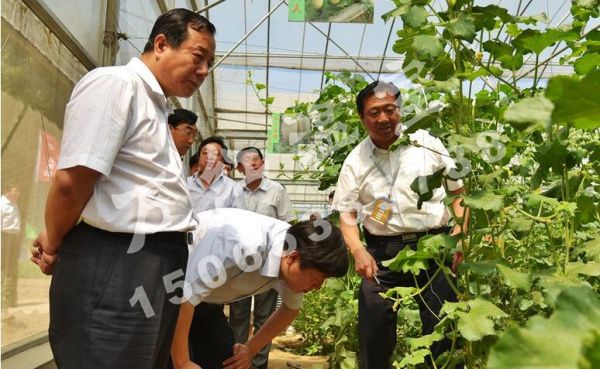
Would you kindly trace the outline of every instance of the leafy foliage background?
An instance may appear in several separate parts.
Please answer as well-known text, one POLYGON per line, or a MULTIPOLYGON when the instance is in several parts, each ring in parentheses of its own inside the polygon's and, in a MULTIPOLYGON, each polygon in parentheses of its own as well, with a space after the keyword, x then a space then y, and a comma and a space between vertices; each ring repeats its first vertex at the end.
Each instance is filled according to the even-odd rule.
MULTIPOLYGON (((437 236, 421 239, 415 252, 401 252, 389 262, 390 268, 417 273, 429 263, 440 264, 442 273, 452 274, 443 263, 458 246, 464 251, 465 262, 461 265, 456 286, 460 302, 445 304, 435 334, 419 337, 419 324, 412 309, 419 288, 392 289, 386 296, 395 300, 399 313, 399 342, 394 368, 425 367, 424 359, 432 342, 447 336, 454 342, 453 351, 437 360, 436 368, 451 368, 462 362, 470 368, 600 368, 600 301, 600 171, 600 31, 597 27, 600 5, 597 0, 573 0, 571 8, 573 23, 559 28, 545 28, 546 16, 511 14, 499 5, 476 6, 472 0, 447 0, 444 11, 436 11, 429 0, 394 0, 396 8, 384 18, 400 17, 404 25, 397 35, 393 51, 405 57, 399 71, 413 82, 410 89, 402 90, 402 119, 408 130, 427 129, 443 141, 458 165, 457 175, 464 180, 466 193, 460 197, 471 210, 468 232, 458 237, 437 236), (563 64, 573 65, 573 76, 556 76, 547 81, 542 77, 550 60, 558 56, 563 64)), ((318 157, 320 172, 305 171, 306 177, 319 179, 322 191, 334 186, 345 157, 367 135, 355 110, 355 95, 368 83, 362 76, 344 72, 338 74, 326 73, 326 84, 316 102, 299 102, 285 111, 288 116, 311 120, 312 127, 302 151, 318 157)), ((306 338, 303 353, 328 353, 333 368, 356 368, 356 276, 351 275, 342 281, 333 281, 309 297, 295 327, 306 338)), ((402 134, 394 149, 412 143, 402 134)), ((431 177, 419 179, 431 187, 441 182, 431 177)), ((414 186, 424 200, 427 193, 414 186)))

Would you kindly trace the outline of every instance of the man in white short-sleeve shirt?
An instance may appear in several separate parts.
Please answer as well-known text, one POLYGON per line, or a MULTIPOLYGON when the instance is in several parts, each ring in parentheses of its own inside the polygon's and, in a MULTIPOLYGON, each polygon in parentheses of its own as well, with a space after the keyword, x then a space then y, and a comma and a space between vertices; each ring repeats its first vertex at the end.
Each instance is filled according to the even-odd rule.
POLYGON ((194 306, 199 303, 224 304, 261 293, 274 287, 281 295, 283 303, 263 326, 246 343, 236 343, 221 308, 218 314, 213 312, 201 333, 206 336, 207 346, 199 349, 211 353, 221 347, 229 348, 228 354, 202 363, 202 369, 219 369, 230 364, 234 367, 249 367, 252 357, 292 322, 301 307, 303 293, 320 288, 327 277, 340 277, 346 274, 349 261, 339 229, 326 220, 304 221, 292 226, 276 219, 245 210, 223 208, 200 213, 200 226, 195 232, 195 238, 199 240, 189 258, 183 297, 189 300, 182 305, 173 342, 172 355, 175 368, 199 368, 189 360, 188 337, 194 306))
POLYGON ((200 144, 198 151, 199 158, 198 167, 198 172, 187 178, 187 184, 190 191, 196 212, 200 212, 217 208, 245 208, 245 202, 241 187, 224 173, 224 158, 227 151, 227 147, 222 137, 216 136, 211 136, 203 140, 200 144))
POLYGON ((46 230, 35 240, 32 260, 47 274, 51 274, 49 339, 57 366, 61 368, 163 368, 167 365, 171 340, 178 306, 168 302, 175 291, 165 284, 163 277, 182 277, 186 266, 188 231, 194 228, 196 222, 179 155, 170 134, 167 118, 172 111, 168 98, 172 96, 189 97, 200 87, 214 60, 215 28, 205 17, 185 9, 173 9, 160 16, 155 23, 141 57, 132 59, 126 66, 98 68, 86 74, 75 87, 66 109, 59 166, 49 191, 46 206, 46 230))
POLYGON ((258 148, 252 147, 246 147, 239 151, 236 158, 238 163, 236 168, 245 177, 239 183, 243 190, 247 210, 253 211, 263 215, 269 216, 286 222, 290 222, 296 219, 288 194, 284 187, 279 183, 264 176, 264 158, 262 153, 258 148))
MULTIPOLYGON (((417 143, 401 146, 394 150, 388 149, 397 140, 403 128, 400 124, 400 91, 392 84, 376 81, 365 87, 357 96, 357 109, 360 118, 369 135, 353 149, 344 162, 337 183, 332 208, 340 212, 340 226, 347 246, 354 258, 356 271, 363 277, 359 293, 359 327, 360 369, 388 369, 392 366, 390 359, 396 345, 396 323, 397 315, 392 300, 382 298, 380 293, 396 286, 425 286, 429 276, 436 276, 417 300, 423 325, 423 334, 430 334, 439 320, 437 316, 444 302, 457 300, 443 273, 436 273, 435 269, 427 271, 416 277, 418 285, 414 285, 413 276, 406 273, 394 272, 381 265, 382 261, 394 258, 398 252, 407 247, 415 248, 419 238, 427 234, 443 233, 448 231, 449 212, 443 201, 447 195, 444 187, 434 189, 432 198, 418 207, 418 195, 410 187, 416 177, 430 175, 440 170, 449 175, 457 167, 439 139, 421 129, 409 135, 410 141, 417 143), (366 249, 363 245, 357 223, 362 223, 366 249)), ((435 358, 450 347, 448 339, 432 344, 432 354, 435 358)), ((462 193, 462 182, 458 180, 446 180, 446 187, 452 195, 462 193)), ((460 198, 451 203, 457 217, 464 218, 464 209, 460 204, 460 198)), ((461 256, 458 252, 455 256, 454 270, 461 256)), ((458 224, 453 233, 459 233, 462 226, 458 224)))
MULTIPOLYGON (((204 139, 200 144, 197 154, 199 158, 198 165, 198 172, 188 178, 187 183, 196 212, 200 212, 220 208, 246 208, 241 187, 233 180, 226 176, 223 169, 227 148, 223 138, 218 136, 211 136, 204 139)), ((205 368, 219 364, 223 361, 222 357, 227 356, 232 348, 218 344, 210 337, 205 334, 205 330, 219 330, 220 318, 223 312, 223 304, 215 304, 203 303, 196 307, 190 330, 189 344, 191 351, 191 359, 205 368)))
MULTIPOLYGON (((292 205, 286 190, 281 184, 264 176, 264 158, 262 152, 257 147, 247 147, 240 150, 237 155, 237 170, 245 176, 239 183, 243 191, 246 209, 267 216, 287 222, 293 222, 296 218, 293 212, 292 205)), ((254 331, 258 330, 275 310, 278 298, 276 290, 270 290, 258 295, 230 304, 230 323, 238 342, 245 342, 249 337, 251 314, 254 331), (252 315, 250 309, 253 305, 252 315)), ((253 358, 252 369, 268 369, 269 344, 253 358)))

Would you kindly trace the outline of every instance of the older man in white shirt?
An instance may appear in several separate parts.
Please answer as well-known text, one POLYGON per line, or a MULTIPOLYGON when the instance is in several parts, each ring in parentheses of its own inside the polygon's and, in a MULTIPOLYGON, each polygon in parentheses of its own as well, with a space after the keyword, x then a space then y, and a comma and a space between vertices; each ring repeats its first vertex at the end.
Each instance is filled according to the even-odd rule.
POLYGON ((170 344, 179 307, 170 302, 177 289, 166 282, 182 276, 186 267, 188 231, 194 228, 196 222, 179 155, 169 132, 167 117, 173 111, 168 99, 172 96, 189 97, 199 88, 214 60, 215 28, 205 17, 185 9, 173 9, 160 16, 156 21, 142 55, 124 66, 93 69, 75 87, 66 111, 59 168, 53 180, 46 203, 46 230, 35 240, 32 260, 46 273, 51 274, 49 339, 57 366, 66 369, 130 368, 135 369, 166 368, 170 344))
POLYGON ((200 240, 192 252, 188 264, 184 294, 188 301, 183 304, 177 325, 172 351, 175 369, 191 369, 199 367, 191 361, 188 349, 188 333, 195 334, 190 329, 194 306, 201 302, 217 305, 227 303, 275 289, 281 294, 283 303, 261 328, 248 340, 241 343, 235 343, 233 332, 228 325, 222 309, 204 310, 205 316, 201 327, 196 328, 197 334, 204 336, 204 346, 192 348, 203 369, 249 368, 252 357, 292 322, 301 307, 303 293, 320 288, 327 277, 340 277, 346 274, 349 262, 340 231, 327 220, 307 221, 291 226, 283 221, 244 210, 226 208, 199 213, 201 227, 196 231, 195 238, 200 240))
MULTIPOLYGON (((393 272, 382 266, 381 262, 395 257, 397 253, 406 247, 414 248, 422 235, 448 232, 449 213, 443 201, 446 196, 445 188, 438 188, 433 191, 433 197, 418 208, 418 196, 409 186, 419 176, 429 175, 443 168, 447 174, 456 167, 440 140, 421 130, 410 135, 411 140, 419 144, 403 146, 392 152, 388 148, 397 140, 401 131, 400 120, 400 91, 393 85, 383 82, 372 82, 357 95, 357 110, 369 136, 355 147, 344 161, 337 184, 332 208, 340 212, 340 226, 346 244, 354 258, 356 271, 363 277, 359 293, 359 327, 360 369, 388 369, 392 367, 390 359, 396 344, 396 326, 397 314, 393 307, 393 301, 381 297, 380 293, 397 286, 414 286, 414 277, 406 273, 393 272), (359 222, 363 225, 366 249, 360 239, 359 222)), ((425 286, 430 276, 435 278, 416 300, 419 304, 424 334, 430 334, 439 320, 437 316, 444 301, 456 301, 456 296, 442 273, 435 273, 435 269, 417 275, 418 286, 425 286)), ((435 358, 449 347, 449 342, 445 340, 432 345, 432 353, 435 358)), ((462 182, 450 180, 445 184, 453 195, 462 192, 462 182)), ((462 218, 465 210, 456 199, 452 205, 456 215, 462 218)), ((462 231, 459 226, 454 233, 462 231)))

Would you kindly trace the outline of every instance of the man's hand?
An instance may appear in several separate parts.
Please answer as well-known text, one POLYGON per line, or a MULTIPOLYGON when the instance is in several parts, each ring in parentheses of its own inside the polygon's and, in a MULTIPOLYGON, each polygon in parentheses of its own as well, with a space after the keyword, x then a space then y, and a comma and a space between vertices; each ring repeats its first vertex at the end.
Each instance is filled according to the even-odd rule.
POLYGON ((378 268, 375 261, 365 248, 362 247, 355 250, 352 254, 354 258, 355 262, 355 269, 358 274, 362 277, 368 279, 372 279, 374 274, 375 276, 378 272, 378 268))
POLYGON ((223 362, 224 369, 250 369, 251 365, 252 356, 249 347, 243 344, 236 343, 233 348, 233 353, 234 355, 223 362))
POLYGON ((175 369, 202 369, 200 366, 189 360, 180 366, 174 366, 175 369))
POLYGON ((30 260, 39 266, 42 272, 47 275, 51 275, 53 271, 56 262, 58 258, 58 254, 48 254, 46 250, 49 248, 47 235, 46 231, 41 232, 33 243, 33 249, 31 250, 32 256, 30 260))

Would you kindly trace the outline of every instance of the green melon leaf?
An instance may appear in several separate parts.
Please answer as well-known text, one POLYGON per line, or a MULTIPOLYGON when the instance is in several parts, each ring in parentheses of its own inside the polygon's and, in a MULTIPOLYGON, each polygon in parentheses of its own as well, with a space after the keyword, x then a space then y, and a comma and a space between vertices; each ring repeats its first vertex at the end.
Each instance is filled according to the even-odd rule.
POLYGON ((418 35, 414 37, 412 46, 417 56, 420 60, 427 61, 434 59, 440 55, 445 51, 441 42, 436 36, 430 35, 418 35))
POLYGON ((592 262, 588 263, 575 262, 567 263, 566 270, 566 274, 569 276, 575 277, 581 274, 589 276, 600 276, 600 263, 596 263, 592 262))
POLYGON ((587 258, 595 261, 600 263, 600 236, 597 237, 575 248, 575 252, 579 254, 585 253, 587 258))
POLYGON ((469 41, 469 42, 473 41, 476 34, 475 22, 472 16, 464 14, 460 14, 458 17, 447 22, 447 28, 456 38, 469 41))
POLYGON ((490 191, 479 190, 475 191, 464 197, 463 201, 465 205, 471 208, 495 211, 499 211, 503 207, 503 203, 504 199, 502 195, 498 195, 490 191))
POLYGON ((531 281, 531 274, 527 273, 520 272, 502 264, 497 264, 498 270, 503 279, 508 286, 522 290, 528 292, 530 291, 531 281))
POLYGON ((550 79, 546 93, 546 97, 554 103, 555 108, 552 115, 552 121, 572 123, 575 127, 583 129, 594 129, 600 126, 600 94, 590 92, 595 91, 600 91, 600 69, 590 73, 581 80, 575 78, 564 76, 557 76, 550 79))
POLYGON ((413 28, 418 29, 427 23, 427 19, 428 13, 423 6, 412 6, 409 11, 401 16, 404 23, 405 24, 413 28))
POLYGON ((504 116, 507 121, 516 128, 520 130, 542 128, 549 126, 551 123, 552 112, 554 108, 553 103, 548 99, 542 96, 538 96, 534 97, 524 98, 507 109, 504 116))
POLYGON ((590 53, 584 55, 578 59, 574 63, 574 68, 577 74, 584 75, 589 73, 594 70, 600 69, 600 53, 590 53))
POLYGON ((566 31, 557 29, 548 29, 543 32, 532 29, 525 30, 517 37, 512 42, 513 46, 521 50, 530 51, 539 55, 543 50, 559 41, 572 41, 580 39, 579 33, 575 30, 570 30, 566 31))
POLYGON ((480 341, 484 336, 496 335, 496 332, 494 328, 494 320, 509 316, 491 302, 478 297, 478 298, 468 301, 469 311, 467 312, 459 312, 456 314, 459 319, 458 324, 458 328, 462 336, 469 341, 480 341))
MULTIPOLYGON (((589 339, 597 336, 600 331, 600 300, 593 291, 587 288, 565 288, 556 301, 555 311, 548 320, 539 316, 532 317, 524 328, 513 327, 508 330, 491 349, 487 365, 488 369, 580 369, 579 363, 584 359, 593 360, 594 355, 590 355, 589 339)), ((600 349, 599 342, 596 338, 592 343, 593 352, 600 349)))

